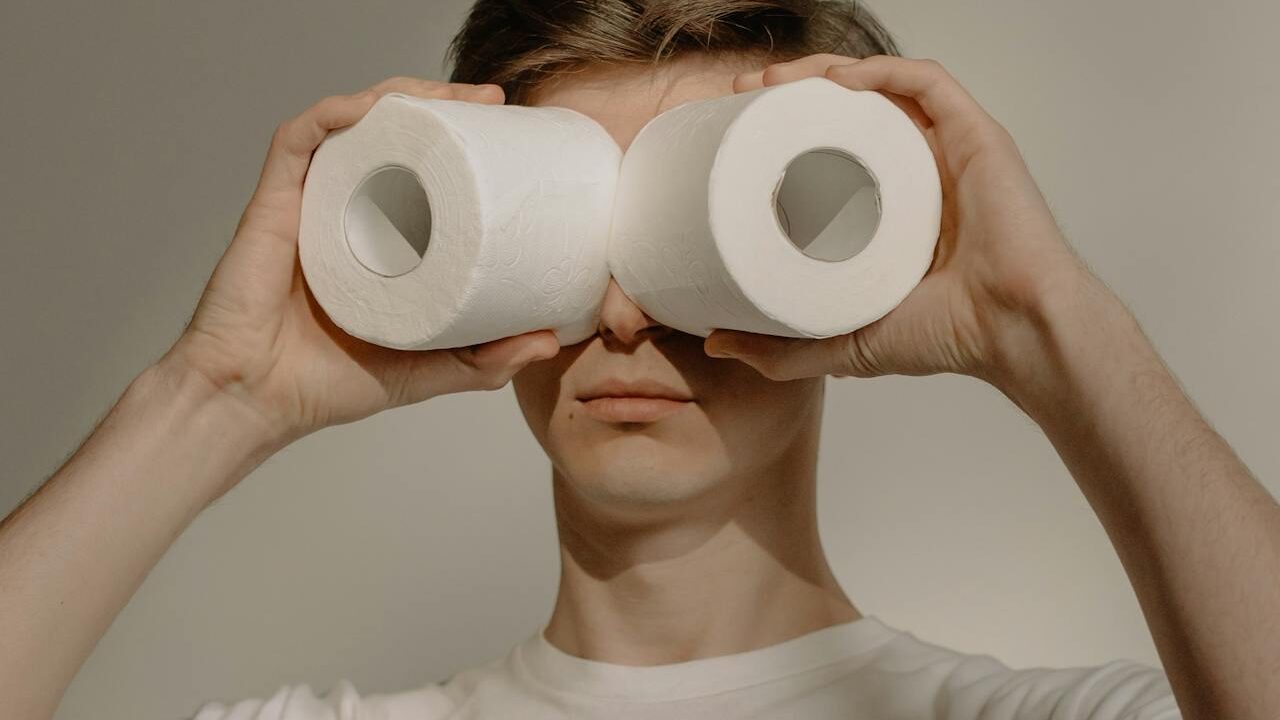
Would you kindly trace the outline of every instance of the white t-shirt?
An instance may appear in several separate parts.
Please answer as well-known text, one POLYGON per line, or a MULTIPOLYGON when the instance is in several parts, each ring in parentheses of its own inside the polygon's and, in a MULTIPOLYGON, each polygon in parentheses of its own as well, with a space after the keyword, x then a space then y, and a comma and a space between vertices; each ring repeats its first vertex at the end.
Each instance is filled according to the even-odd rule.
POLYGON ((271 698, 242 700, 232 705, 210 702, 199 708, 194 720, 466 720, 482 718, 648 720, 767 718, 812 720, 1182 720, 1164 672, 1131 660, 1116 660, 1094 667, 1011 669, 991 656, 963 653, 925 642, 908 632, 891 628, 872 615, 828 627, 772 645, 738 653, 657 666, 628 666, 588 660, 565 653, 548 642, 540 630, 514 646, 505 656, 457 673, 440 682, 404 692, 360 696, 350 682, 342 680, 320 698, 306 684, 282 687, 271 698))

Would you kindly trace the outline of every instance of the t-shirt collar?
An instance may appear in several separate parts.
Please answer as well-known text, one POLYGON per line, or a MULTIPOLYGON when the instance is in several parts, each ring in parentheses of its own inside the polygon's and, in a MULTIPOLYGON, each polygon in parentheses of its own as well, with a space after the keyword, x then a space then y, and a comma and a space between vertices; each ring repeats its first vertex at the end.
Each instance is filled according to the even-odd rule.
POLYGON ((859 619, 829 626, 772 645, 737 653, 655 666, 632 666, 590 660, 565 653, 546 639, 544 626, 516 647, 516 665, 536 682, 564 693, 622 700, 649 701, 677 700, 703 696, 755 685, 826 666, 858 655, 879 646, 897 634, 875 616, 864 615, 859 619))

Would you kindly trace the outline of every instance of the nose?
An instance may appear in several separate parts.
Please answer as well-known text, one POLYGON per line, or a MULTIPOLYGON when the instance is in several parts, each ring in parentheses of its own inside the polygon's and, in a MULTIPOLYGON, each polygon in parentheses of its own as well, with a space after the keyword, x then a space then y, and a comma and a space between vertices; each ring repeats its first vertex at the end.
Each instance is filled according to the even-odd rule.
POLYGON ((653 339, 671 331, 667 327, 656 322, 641 310, 622 290, 611 276, 602 306, 597 327, 597 331, 606 344, 622 344, 628 346, 636 345, 645 339, 653 339))

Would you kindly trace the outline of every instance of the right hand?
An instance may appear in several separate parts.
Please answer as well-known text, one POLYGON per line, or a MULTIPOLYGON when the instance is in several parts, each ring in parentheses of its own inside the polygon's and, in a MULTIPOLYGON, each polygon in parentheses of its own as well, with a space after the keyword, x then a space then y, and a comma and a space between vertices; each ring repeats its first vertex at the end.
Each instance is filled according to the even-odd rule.
POLYGON ((272 139, 257 187, 243 214, 230 245, 216 267, 183 334, 158 365, 207 380, 218 392, 246 405, 264 422, 265 443, 277 448, 325 426, 351 422, 386 409, 460 391, 499 388, 529 362, 554 356, 560 347, 552 331, 542 330, 460 349, 425 351, 403 351, 376 346, 349 335, 332 323, 306 286, 298 257, 298 239, 303 183, 313 152, 329 132, 355 123, 388 91, 424 97, 501 104, 505 99, 500 86, 447 83, 399 77, 386 80, 359 94, 326 98, 278 127, 272 139))

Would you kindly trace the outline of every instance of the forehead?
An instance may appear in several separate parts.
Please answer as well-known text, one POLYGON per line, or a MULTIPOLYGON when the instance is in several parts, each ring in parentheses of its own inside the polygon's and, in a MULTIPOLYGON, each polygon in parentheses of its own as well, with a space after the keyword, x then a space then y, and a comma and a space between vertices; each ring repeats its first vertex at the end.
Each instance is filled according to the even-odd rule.
POLYGON ((761 67, 758 61, 739 58, 713 58, 697 56, 664 62, 659 65, 591 66, 561 75, 531 93, 529 105, 567 107, 593 118, 607 130, 624 151, 638 132, 649 119, 681 103, 731 94, 735 74, 761 67))

